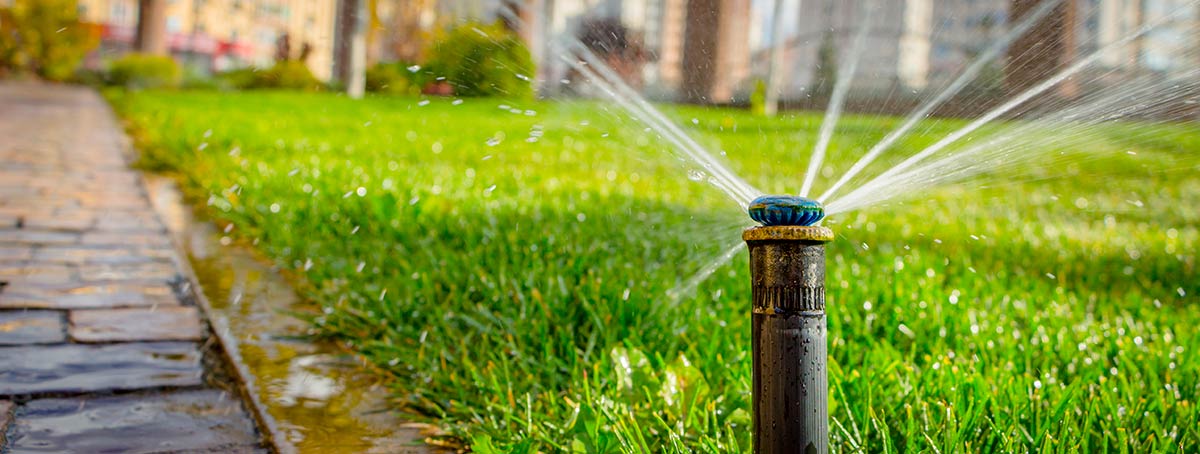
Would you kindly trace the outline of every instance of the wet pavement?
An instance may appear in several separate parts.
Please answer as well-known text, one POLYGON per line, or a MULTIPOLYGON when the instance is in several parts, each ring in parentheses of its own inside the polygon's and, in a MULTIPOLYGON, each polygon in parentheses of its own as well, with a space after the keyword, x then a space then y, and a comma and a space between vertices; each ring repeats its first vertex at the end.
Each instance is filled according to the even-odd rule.
POLYGON ((16 412, 11 431, 13 442, 9 448, 12 453, 100 452, 151 453, 205 450, 215 452, 266 452, 258 446, 252 422, 241 409, 240 404, 226 393, 214 389, 179 392, 150 398, 135 396, 123 396, 91 398, 40 399, 21 406, 16 412))
POLYGON ((214 368, 221 363, 197 309, 181 286, 181 259, 172 245, 170 235, 148 199, 140 173, 129 169, 129 147, 118 123, 100 97, 89 89, 61 86, 0 84, 0 452, 269 452, 231 379, 214 368))
POLYGON ((423 453, 436 452, 421 441, 438 432, 433 426, 406 422, 389 401, 390 390, 357 359, 335 344, 316 341, 308 336, 309 324, 296 316, 315 313, 315 308, 298 297, 283 276, 266 261, 249 250, 234 244, 210 223, 194 220, 172 181, 159 177, 150 177, 147 184, 151 199, 170 231, 174 233, 185 252, 212 309, 213 325, 233 337, 239 362, 246 365, 252 378, 247 384, 259 398, 280 435, 285 450, 304 452, 423 453))
POLYGON ((65 320, 62 314, 56 311, 27 310, 29 311, 10 311, 0 312, 0 346, 35 344, 49 344, 65 342, 66 338, 65 320))

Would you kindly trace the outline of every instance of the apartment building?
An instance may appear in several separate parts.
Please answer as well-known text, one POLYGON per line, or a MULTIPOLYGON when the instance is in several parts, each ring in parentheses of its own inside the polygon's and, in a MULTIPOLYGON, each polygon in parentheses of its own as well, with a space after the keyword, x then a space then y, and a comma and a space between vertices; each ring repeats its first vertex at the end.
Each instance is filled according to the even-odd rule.
MULTIPOLYGON (((166 27, 170 52, 193 70, 204 72, 220 71, 247 66, 269 66, 275 59, 281 38, 286 34, 293 59, 298 56, 306 43, 310 51, 306 61, 316 77, 327 80, 331 75, 335 9, 337 0, 167 0, 166 27)), ((138 0, 79 0, 78 5, 82 20, 103 26, 101 57, 118 54, 130 50, 134 42, 138 17, 138 0)))

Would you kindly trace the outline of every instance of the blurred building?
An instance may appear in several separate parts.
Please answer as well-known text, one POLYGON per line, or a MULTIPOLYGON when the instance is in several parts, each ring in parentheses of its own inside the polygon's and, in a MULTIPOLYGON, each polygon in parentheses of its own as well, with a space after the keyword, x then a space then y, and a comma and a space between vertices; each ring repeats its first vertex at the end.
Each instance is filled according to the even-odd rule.
POLYGON ((409 0, 405 1, 379 1, 376 5, 375 18, 369 31, 368 61, 393 61, 416 62, 423 60, 425 50, 436 29, 438 14, 435 0, 409 0))
MULTIPOLYGON (((784 99, 805 99, 827 88, 838 64, 850 57, 854 34, 862 25, 871 23, 853 84, 853 93, 859 96, 888 96, 943 86, 998 39, 1024 14, 1042 3, 1038 0, 874 0, 872 8, 863 8, 863 1, 805 0, 783 12, 798 16, 784 27, 784 83, 782 89, 784 99)), ((1189 0, 1064 0, 1056 9, 1010 46, 1008 54, 985 69, 967 90, 1020 90, 1044 79, 1067 64, 1118 41, 1174 12, 1182 19, 1159 26, 1127 45, 1115 47, 1101 55, 1093 69, 1077 79, 1117 81, 1132 75, 1150 72, 1165 75, 1182 74, 1200 67, 1200 6, 1189 0)), ((755 78, 765 78, 770 45, 769 21, 762 20, 751 23, 751 40, 755 43, 752 73, 755 78)), ((755 0, 755 17, 770 17, 772 0, 755 0)), ((1072 96, 1080 90, 1073 79, 1055 88, 1063 95, 1072 96)))
MULTIPOLYGON (((637 40, 649 58, 642 70, 640 85, 651 98, 726 104, 734 98, 749 75, 750 64, 749 44, 750 0, 538 0, 542 23, 537 37, 543 48, 540 54, 550 56, 551 42, 557 36, 578 37, 582 23, 595 19, 615 19, 625 26, 637 40)), ((557 66, 553 58, 542 58, 547 64, 542 78, 552 81, 557 80, 565 70, 557 66)))
MULTIPOLYGON (((849 58, 858 58, 859 63, 852 86, 855 92, 891 93, 898 88, 919 90, 939 83, 952 76, 996 39, 1006 28, 1006 0, 914 0, 865 2, 861 1, 810 0, 801 2, 799 10, 793 8, 782 13, 798 16, 791 27, 785 27, 782 94, 785 99, 804 98, 830 90, 838 70, 849 58), (869 27, 858 55, 851 55, 856 35, 864 26, 869 27)), ((754 50, 753 74, 760 79, 765 76, 770 45, 769 29, 757 28, 751 31, 762 45, 754 50)), ((763 2, 766 6, 756 13, 770 15, 769 2, 763 2)), ((770 27, 760 22, 757 27, 770 27)))
POLYGON ((1103 53, 1100 59, 1101 66, 1109 68, 1122 68, 1133 71, 1156 71, 1171 75, 1183 74, 1200 66, 1200 7, 1190 0, 1084 0, 1079 2, 1081 20, 1077 33, 1080 37, 1079 50, 1080 54, 1088 54, 1120 40, 1146 26, 1155 26, 1141 37, 1132 41, 1129 45, 1117 47, 1103 53), (1178 20, 1164 21, 1168 15, 1177 15, 1178 20))
MULTIPOLYGON (((1165 79, 1185 77, 1196 78, 1194 72, 1200 63, 1200 4, 1187 0, 1066 0, 1053 13, 1016 41, 1010 50, 1007 62, 1011 68, 1020 68, 1006 73, 1006 84, 1010 91, 1022 90, 1043 80, 1072 63, 1095 56, 1095 61, 1076 76, 1062 82, 1047 93, 1052 96, 1072 98, 1094 89, 1120 85, 1134 78, 1154 78, 1165 79), (1033 58, 1019 58, 1019 54, 1032 54, 1033 58)), ((1017 19, 1032 7, 1034 0, 1011 0, 1009 14, 1017 19)))
POLYGON ((683 68, 682 95, 685 101, 704 103, 726 103, 736 101, 740 92, 744 92, 750 68, 749 39, 749 24, 750 0, 688 0, 682 64, 683 68))
MULTIPOLYGON (((439 31, 463 20, 508 21, 528 43, 538 63, 542 86, 553 91, 567 71, 553 52, 552 40, 559 36, 579 36, 581 24, 596 18, 615 19, 625 26, 647 54, 637 85, 651 98, 716 103, 746 100, 755 79, 765 78, 772 39, 770 27, 774 0, 362 0, 374 7, 369 18, 367 61, 420 61, 439 31)), ((855 96, 895 96, 943 86, 1000 37, 1024 11, 1041 2, 1033 0, 784 0, 782 82, 784 100, 806 99, 829 92, 840 65, 849 59, 856 30, 869 25, 852 91, 855 96)), ((1181 8, 1186 10, 1179 21, 1157 27, 1129 44, 1105 53, 1088 75, 1115 83, 1123 77, 1149 72, 1166 76, 1185 74, 1200 66, 1200 7, 1192 0, 1062 0, 1062 6, 1029 34, 1012 45, 1009 54, 986 69, 968 90, 1013 90, 1035 82, 1069 62, 1107 46, 1181 8), (1005 70, 1005 63, 1017 63, 1024 71, 1005 70), (1029 63, 1018 60, 1025 54, 1036 55, 1029 63)), ((266 66, 275 59, 281 38, 286 35, 293 58, 307 43, 311 51, 306 62, 318 77, 328 80, 335 65, 338 7, 346 0, 163 0, 168 6, 166 26, 172 53, 198 70, 222 70, 247 65, 266 66)), ((84 20, 104 25, 103 56, 125 51, 133 45, 137 19, 137 0, 78 0, 84 20)))
MULTIPOLYGON (((306 62, 317 78, 328 79, 331 73, 336 0, 171 0, 167 2, 166 29, 170 52, 194 71, 205 72, 221 71, 246 66, 268 66, 272 64, 285 34, 291 58, 297 58, 306 44, 309 50, 306 62)), ((102 25, 103 29, 100 57, 104 58, 131 50, 134 42, 138 17, 138 0, 79 0, 78 5, 82 20, 102 25)))

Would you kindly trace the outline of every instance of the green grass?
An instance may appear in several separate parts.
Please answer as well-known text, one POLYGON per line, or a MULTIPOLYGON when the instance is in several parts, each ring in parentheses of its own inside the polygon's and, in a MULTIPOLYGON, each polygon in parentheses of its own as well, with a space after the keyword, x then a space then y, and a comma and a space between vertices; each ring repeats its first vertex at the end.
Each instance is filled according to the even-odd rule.
MULTIPOLYGON (((705 184, 692 182, 652 135, 589 104, 522 104, 536 115, 513 114, 497 108, 503 101, 388 99, 349 100, 326 94, 164 92, 110 93, 110 98, 138 136, 145 166, 176 173, 190 196, 234 236, 261 249, 296 277, 297 285, 323 312, 312 321, 320 334, 342 340, 394 377, 396 403, 436 419, 478 452, 720 452, 748 450, 750 428, 749 287, 745 251, 678 302, 665 295, 739 238, 746 215, 705 184), (526 140, 535 129, 545 132, 535 143, 526 140)), ((1044 151, 1056 157, 928 192, 915 200, 831 218, 839 238, 827 247, 832 446, 842 452, 1195 452, 1200 449, 1200 345, 1197 271, 1200 132, 1192 125, 1114 124, 1093 132, 1085 148, 1044 151)), ((766 191, 796 191, 821 115, 809 114, 768 120, 729 110, 680 108, 670 112, 706 143, 725 151, 733 168, 766 191)), ((884 135, 896 118, 846 117, 831 150, 831 170, 845 169, 865 146, 884 135)), ((915 152, 962 122, 946 120, 899 144, 892 160, 915 152)))

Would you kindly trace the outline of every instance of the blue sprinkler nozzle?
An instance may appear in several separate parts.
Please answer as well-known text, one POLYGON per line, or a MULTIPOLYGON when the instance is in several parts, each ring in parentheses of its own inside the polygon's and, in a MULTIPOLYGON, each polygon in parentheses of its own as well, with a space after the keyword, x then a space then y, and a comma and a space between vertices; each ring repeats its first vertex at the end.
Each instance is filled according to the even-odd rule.
POLYGON ((824 218, 824 207, 815 200, 797 196, 775 196, 762 196, 752 200, 748 210, 750 217, 764 226, 779 226, 783 225, 800 226, 811 226, 824 218))

